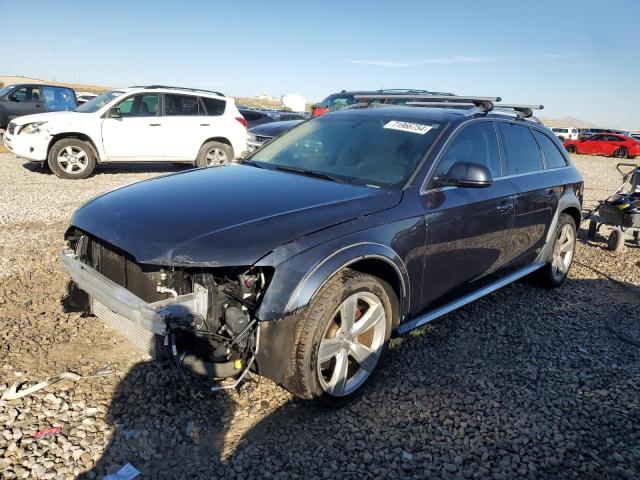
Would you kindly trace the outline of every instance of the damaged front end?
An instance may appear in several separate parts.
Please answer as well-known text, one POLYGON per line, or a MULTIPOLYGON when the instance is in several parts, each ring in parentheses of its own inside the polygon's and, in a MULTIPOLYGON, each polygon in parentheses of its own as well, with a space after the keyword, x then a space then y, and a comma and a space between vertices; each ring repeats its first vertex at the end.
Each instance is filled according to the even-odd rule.
POLYGON ((259 327, 255 314, 272 274, 271 269, 250 266, 205 268, 144 265, 138 264, 133 257, 115 247, 76 229, 67 234, 68 248, 61 251, 60 257, 63 268, 71 278, 63 304, 66 310, 82 311, 94 314, 119 331, 135 344, 155 357, 168 356, 189 383, 210 391, 236 387, 251 369, 256 370, 255 360, 259 347, 259 327))

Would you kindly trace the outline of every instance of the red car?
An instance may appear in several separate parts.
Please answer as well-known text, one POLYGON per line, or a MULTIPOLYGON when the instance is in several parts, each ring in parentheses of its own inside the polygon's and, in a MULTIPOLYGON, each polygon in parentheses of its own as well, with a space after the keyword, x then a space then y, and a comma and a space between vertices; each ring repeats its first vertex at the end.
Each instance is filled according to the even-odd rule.
POLYGON ((607 133, 608 134, 598 134, 579 140, 571 140, 565 141, 563 145, 569 153, 587 154, 596 155, 615 156, 619 158, 631 158, 640 155, 640 141, 623 135, 607 133))

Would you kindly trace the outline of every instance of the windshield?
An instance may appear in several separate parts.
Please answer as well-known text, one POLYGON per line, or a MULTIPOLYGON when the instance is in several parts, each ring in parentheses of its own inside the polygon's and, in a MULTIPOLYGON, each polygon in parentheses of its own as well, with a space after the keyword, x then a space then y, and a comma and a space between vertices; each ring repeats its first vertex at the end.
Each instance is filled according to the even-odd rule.
POLYGON ((0 88, 0 96, 2 96, 9 92, 13 87, 13 85, 9 85, 2 88, 0 88))
POLYGON ((263 167, 319 174, 345 182, 373 187, 400 188, 413 172, 436 137, 443 125, 423 119, 338 114, 324 116, 305 122, 257 151, 248 161, 263 167))
POLYGON ((76 112, 89 113, 95 112, 111 101, 124 93, 121 91, 110 91, 102 94, 83 104, 75 109, 76 112))

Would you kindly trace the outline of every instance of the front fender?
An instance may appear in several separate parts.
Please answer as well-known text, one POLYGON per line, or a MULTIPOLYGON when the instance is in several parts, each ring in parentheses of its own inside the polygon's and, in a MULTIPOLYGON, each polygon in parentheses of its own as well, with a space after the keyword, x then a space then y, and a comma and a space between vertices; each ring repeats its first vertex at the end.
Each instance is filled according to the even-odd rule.
POLYGON ((306 306, 311 300, 315 294, 333 275, 342 269, 360 260, 367 259, 377 259, 386 263, 393 267, 397 274, 401 285, 401 295, 400 302, 403 315, 409 310, 410 286, 409 276, 406 267, 400 256, 391 248, 383 244, 371 242, 358 242, 344 246, 338 246, 322 244, 295 257, 276 268, 276 272, 270 286, 267 290, 257 313, 258 320, 271 320, 284 317, 306 306), (318 260, 310 262, 312 258, 318 260))

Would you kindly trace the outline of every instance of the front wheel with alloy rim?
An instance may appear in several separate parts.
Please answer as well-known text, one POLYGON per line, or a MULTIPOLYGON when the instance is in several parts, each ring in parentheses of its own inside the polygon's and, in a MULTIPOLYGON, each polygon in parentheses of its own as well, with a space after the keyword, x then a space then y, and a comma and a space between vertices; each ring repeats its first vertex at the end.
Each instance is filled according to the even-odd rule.
POLYGON ((565 213, 561 213, 558 218, 558 222, 556 228, 551 252, 545 266, 536 272, 540 284, 545 287, 552 288, 560 286, 565 280, 568 274, 574 255, 576 244, 576 225, 574 219, 569 215, 565 213))
POLYGON ((196 159, 196 165, 199 167, 210 167, 222 165, 233 161, 234 155, 233 149, 230 145, 216 141, 210 141, 203 144, 196 159))
POLYGON ((87 142, 74 138, 61 139, 53 145, 48 154, 48 164, 51 169, 58 177, 66 179, 83 179, 89 176, 93 171, 95 167, 95 159, 92 148, 87 142))
POLYGON ((302 398, 319 400, 326 405, 335 407, 344 405, 358 396, 370 379, 386 350, 392 327, 398 317, 398 300, 393 290, 387 283, 376 277, 346 269, 327 282, 312 302, 304 318, 300 321, 296 334, 293 387, 288 388, 302 398))

